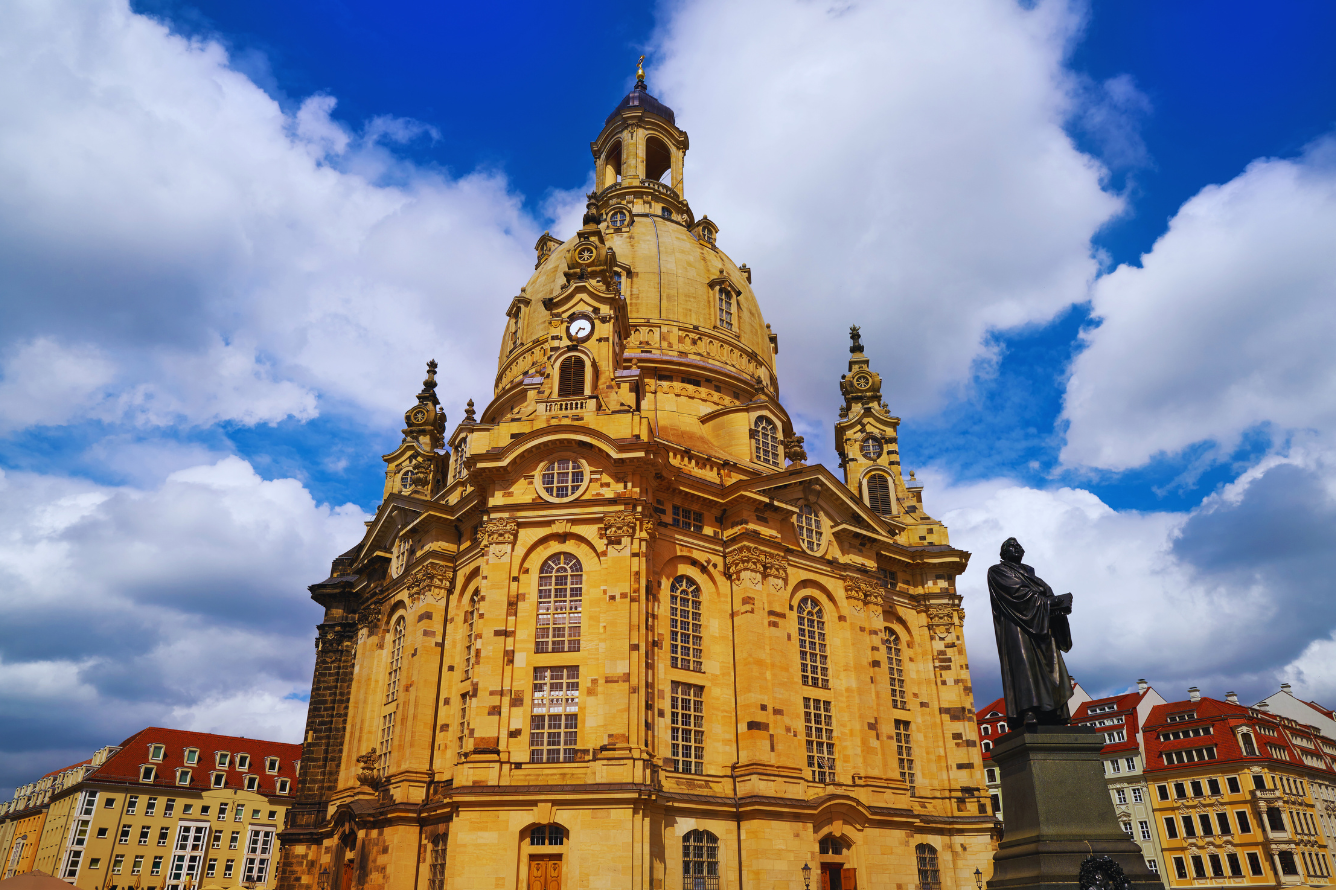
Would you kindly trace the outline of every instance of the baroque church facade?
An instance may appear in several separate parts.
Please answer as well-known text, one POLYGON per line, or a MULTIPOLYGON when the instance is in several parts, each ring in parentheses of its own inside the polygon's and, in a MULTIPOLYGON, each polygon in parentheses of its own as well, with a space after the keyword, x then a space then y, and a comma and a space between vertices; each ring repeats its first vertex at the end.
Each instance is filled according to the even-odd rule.
POLYGON ((281 890, 409 890, 617 888, 967 888, 988 871, 996 837, 977 744, 957 578, 969 560, 924 508, 921 485, 900 472, 897 425, 855 328, 835 431, 842 476, 809 464, 778 395, 777 336, 764 321, 748 270, 718 248, 716 223, 695 217, 683 194, 683 159, 689 144, 672 111, 647 92, 642 74, 591 146, 598 178, 580 230, 564 242, 545 234, 538 242, 536 272, 509 305, 492 401, 447 433, 432 362, 397 449, 386 457, 385 497, 361 542, 334 560, 330 578, 309 588, 324 609, 298 790, 281 843, 281 890))

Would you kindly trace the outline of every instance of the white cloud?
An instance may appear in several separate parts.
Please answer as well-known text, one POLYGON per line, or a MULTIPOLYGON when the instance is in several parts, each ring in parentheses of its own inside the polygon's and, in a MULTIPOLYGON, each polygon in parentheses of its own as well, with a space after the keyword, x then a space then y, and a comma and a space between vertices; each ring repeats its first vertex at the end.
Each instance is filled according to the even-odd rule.
POLYGON ((532 267, 531 246, 538 232, 500 174, 481 172, 457 178, 404 163, 385 147, 435 133, 416 122, 379 116, 357 134, 333 119, 334 97, 310 96, 292 116, 236 69, 218 44, 174 36, 161 23, 131 12, 125 0, 23 1, 0 5, 0 203, 0 354, 9 357, 0 391, 0 424, 7 428, 68 422, 93 399, 92 417, 149 426, 236 421, 249 424, 315 416, 320 399, 371 410, 375 422, 387 422, 412 398, 426 358, 440 359, 451 401, 486 398, 504 307, 532 267), (24 369, 65 357, 54 378, 34 380, 24 369))
POLYGON ((1093 311, 1103 322, 1086 336, 1087 346, 1074 362, 1062 416, 1070 423, 1062 456, 1065 462, 1120 470, 1140 465, 1160 453, 1175 453, 1197 442, 1215 442, 1227 454, 1251 428, 1268 424, 1282 438, 1297 429, 1336 433, 1336 314, 1330 309, 1336 282, 1336 141, 1327 137, 1296 159, 1258 159, 1230 183, 1205 188, 1183 206, 1139 267, 1123 265, 1094 286, 1093 311))
POLYGON ((152 488, 107 487, 80 480, 9 471, 0 479, 0 624, 5 630, 0 683, 0 748, 12 754, 37 746, 63 750, 84 739, 91 748, 115 742, 150 722, 252 736, 300 739, 304 702, 288 696, 308 689, 313 661, 312 633, 321 611, 309 601, 305 586, 326 575, 331 557, 362 537, 366 515, 351 505, 336 508, 316 503, 304 487, 294 479, 263 480, 246 461, 233 457, 176 471, 152 488))
POLYGON ((1103 166, 1075 149, 1064 128, 1085 94, 1064 66, 1065 54, 1080 25, 1079 6, 1061 2, 948 4, 755 2, 687 3, 677 8, 665 27, 649 78, 650 90, 667 100, 693 138, 684 187, 696 213, 719 221, 721 247, 752 266, 763 311, 780 338, 781 379, 791 411, 829 416, 845 358, 848 324, 861 323, 873 363, 891 382, 892 408, 908 413, 932 410, 945 390, 968 380, 972 362, 985 355, 986 331, 1039 321, 1082 299, 1097 270, 1089 239, 1100 226, 1123 209, 1120 199, 1102 190, 1103 166))

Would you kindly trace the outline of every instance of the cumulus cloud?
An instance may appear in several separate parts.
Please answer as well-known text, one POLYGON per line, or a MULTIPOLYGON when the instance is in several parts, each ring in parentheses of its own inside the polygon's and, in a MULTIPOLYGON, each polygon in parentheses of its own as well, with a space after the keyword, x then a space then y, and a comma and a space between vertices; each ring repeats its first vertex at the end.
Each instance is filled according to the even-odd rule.
POLYGON ((1159 453, 1173 454, 1197 443, 1211 442, 1227 455, 1250 429, 1268 427, 1282 440, 1295 431, 1336 432, 1336 316, 1330 309, 1336 286, 1336 138, 1328 136, 1294 159, 1258 159, 1231 182, 1206 188, 1184 204, 1139 266, 1124 265, 1098 281, 1093 290, 1093 309, 1101 324, 1085 336, 1085 348, 1074 362, 1062 414, 1068 425, 1064 462, 1120 470, 1141 465, 1159 453))
MULTIPOLYGON (((649 86, 673 106, 692 139, 685 186, 695 212, 719 221, 721 247, 751 266, 765 315, 780 337, 781 376, 790 410, 828 418, 836 400, 849 323, 860 323, 875 366, 892 381, 892 408, 908 413, 932 410, 946 390, 968 380, 973 362, 987 357, 986 332, 1042 320, 1080 300, 1098 271, 1089 240, 1099 227, 1122 210, 1121 200, 1102 189, 1103 164, 1076 149, 1064 128, 1088 94, 1063 64, 1081 21, 1080 6, 1063 2, 952 4, 845 4, 757 1, 727 4, 688 3, 678 7, 662 31, 649 86)), ((825 419, 809 431, 828 442, 825 419)))
POLYGON ((313 417, 323 401, 349 404, 384 422, 402 409, 427 358, 437 357, 459 403, 486 392, 495 345, 478 332, 502 333, 504 306, 531 268, 536 227, 499 173, 479 172, 458 177, 406 164, 392 154, 394 145, 435 133, 417 122, 381 116, 355 132, 333 118, 334 96, 311 96, 291 115, 231 64, 218 43, 181 38, 120 0, 20 2, 0 7, 0 104, 7 122, 0 141, 0 355, 7 358, 0 394, 0 420, 6 429, 67 422, 75 396, 93 397, 96 417, 145 425, 272 422, 313 417), (65 357, 54 379, 34 380, 27 367, 65 357))
POLYGON ((293 741, 299 739, 313 659, 311 636, 320 611, 310 603, 304 587, 326 573, 331 555, 360 538, 366 517, 357 507, 319 505, 295 479, 263 480, 246 461, 232 457, 176 471, 154 488, 106 487, 75 479, 11 472, 0 477, 0 617, 4 632, 0 678, 0 788, 29 777, 4 772, 5 764, 28 765, 31 751, 87 749, 114 742, 152 722, 293 741))

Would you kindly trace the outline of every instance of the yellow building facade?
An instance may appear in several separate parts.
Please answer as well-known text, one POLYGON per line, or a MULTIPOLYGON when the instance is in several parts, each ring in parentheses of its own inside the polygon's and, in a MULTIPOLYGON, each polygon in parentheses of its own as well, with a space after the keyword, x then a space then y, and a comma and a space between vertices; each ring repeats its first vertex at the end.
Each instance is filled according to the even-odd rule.
POLYGON ((973 887, 975 868, 988 872, 995 841, 975 732, 957 578, 969 560, 924 508, 921 484, 901 477, 896 419, 882 397, 880 380, 854 331, 836 427, 844 473, 809 465, 780 398, 774 363, 780 340, 764 320, 749 271, 718 248, 718 226, 689 207, 682 182, 688 136, 641 82, 615 109, 591 147, 598 174, 581 229, 564 241, 545 234, 537 243, 536 271, 507 309, 493 398, 447 435, 432 367, 387 464, 385 497, 361 542, 334 561, 330 578, 310 589, 324 608, 298 793, 284 834, 278 885, 286 890, 522 888, 764 888, 815 887, 973 887))

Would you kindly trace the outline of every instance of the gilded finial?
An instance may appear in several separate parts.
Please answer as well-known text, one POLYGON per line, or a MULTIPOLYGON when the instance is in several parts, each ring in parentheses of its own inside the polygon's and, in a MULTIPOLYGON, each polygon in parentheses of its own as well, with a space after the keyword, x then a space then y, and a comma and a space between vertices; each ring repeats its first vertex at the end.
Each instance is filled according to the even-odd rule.
POLYGON ((641 89, 645 88, 645 74, 643 64, 645 57, 646 56, 642 55, 639 58, 637 66, 637 81, 636 86, 641 89))

